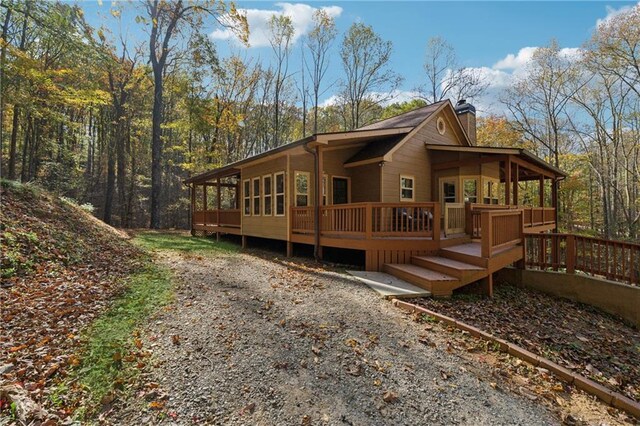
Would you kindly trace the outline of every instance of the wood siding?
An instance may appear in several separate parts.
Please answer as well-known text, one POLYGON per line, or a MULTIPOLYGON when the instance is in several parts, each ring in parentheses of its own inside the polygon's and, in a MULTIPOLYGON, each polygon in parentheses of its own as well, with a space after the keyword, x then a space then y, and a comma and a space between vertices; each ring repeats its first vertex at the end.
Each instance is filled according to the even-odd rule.
POLYGON ((391 161, 382 166, 382 202, 400 202, 400 175, 412 175, 415 179, 415 202, 423 202, 432 201, 431 162, 431 153, 425 148, 425 144, 461 145, 459 134, 460 130, 454 131, 444 111, 434 117, 409 140, 394 153, 391 161), (440 135, 436 127, 438 116, 445 118, 447 128, 444 135, 440 135))
POLYGON ((350 169, 352 173, 351 185, 352 189, 352 203, 365 202, 381 202, 381 172, 382 168, 376 163, 355 167, 350 169))
MULTIPOLYGON (((258 216, 245 216, 242 210, 242 235, 285 240, 288 238, 288 221, 289 219, 288 208, 285 208, 285 216, 263 216, 262 214, 258 216)), ((268 174, 273 175, 278 172, 286 172, 287 164, 286 155, 273 160, 242 168, 241 173, 241 182, 248 178, 252 182, 253 177, 261 177, 268 174)), ((275 213, 275 192, 273 192, 272 199, 274 206, 271 212, 275 213)), ((264 199, 262 196, 261 203, 261 214, 264 208, 263 204, 264 199)), ((243 206, 244 192, 241 196, 241 209, 243 206)), ((264 190, 261 178, 261 194, 264 194, 264 190)), ((290 185, 285 190, 285 197, 289 191, 290 185)), ((252 212, 253 214, 253 199, 251 199, 252 212)), ((244 185, 241 184, 241 191, 244 191, 244 185)), ((273 178, 273 184, 275 188, 275 178, 273 178)))

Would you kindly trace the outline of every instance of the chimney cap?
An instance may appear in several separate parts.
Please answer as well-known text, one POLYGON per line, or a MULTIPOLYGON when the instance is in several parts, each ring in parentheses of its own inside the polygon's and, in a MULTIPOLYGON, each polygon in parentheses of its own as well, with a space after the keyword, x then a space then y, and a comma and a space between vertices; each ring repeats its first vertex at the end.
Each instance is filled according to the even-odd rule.
POLYGON ((455 107, 455 110, 458 115, 465 113, 470 112, 474 114, 476 113, 476 110, 474 106, 466 101, 466 99, 460 99, 457 103, 455 107))

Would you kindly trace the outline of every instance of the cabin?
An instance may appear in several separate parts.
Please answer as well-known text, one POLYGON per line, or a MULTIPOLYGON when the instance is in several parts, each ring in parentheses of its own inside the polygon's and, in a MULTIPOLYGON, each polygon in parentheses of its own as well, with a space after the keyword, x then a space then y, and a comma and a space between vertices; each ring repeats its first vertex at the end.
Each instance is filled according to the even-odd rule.
POLYGON ((322 258, 323 251, 334 248, 362 251, 366 270, 387 272, 426 289, 436 296, 448 296, 455 289, 480 280, 489 295, 492 290, 492 273, 512 264, 524 261, 525 235, 557 230, 557 183, 566 176, 563 172, 524 149, 476 146, 476 109, 464 100, 454 105, 448 99, 350 131, 318 134, 192 177, 185 181, 191 191, 191 228, 193 234, 232 234, 242 236, 243 247, 253 237, 286 242, 287 254, 291 255, 295 244, 312 246, 316 257, 322 258))

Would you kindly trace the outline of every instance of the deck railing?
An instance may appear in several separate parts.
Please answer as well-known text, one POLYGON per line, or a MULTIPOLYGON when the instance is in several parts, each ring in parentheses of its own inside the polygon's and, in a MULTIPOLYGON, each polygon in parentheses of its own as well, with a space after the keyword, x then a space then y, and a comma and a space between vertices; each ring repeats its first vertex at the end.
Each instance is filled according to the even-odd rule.
POLYGON ((466 203, 466 232, 474 238, 480 238, 482 234, 481 217, 483 211, 508 210, 520 209, 524 211, 523 222, 524 229, 548 225, 554 225, 556 222, 556 209, 552 207, 509 206, 507 205, 494 205, 466 203))
POLYGON ((445 203, 444 212, 444 232, 445 236, 455 234, 464 233, 466 227, 465 212, 466 208, 465 203, 445 203))
POLYGON ((215 209, 213 210, 208 210, 194 211, 192 218, 193 224, 218 226, 235 227, 240 227, 241 222, 240 209, 220 209, 222 210, 215 209))
POLYGON ((640 285, 640 244, 608 240, 570 234, 554 233, 556 234, 526 234, 526 251, 525 264, 527 268, 546 270, 563 270, 567 273, 573 274, 577 271, 590 275, 627 283, 634 285, 640 285))
POLYGON ((490 258, 498 251, 504 248, 518 245, 523 243, 523 210, 484 210, 481 215, 481 225, 482 229, 481 246, 481 255, 485 258, 490 258))
MULTIPOLYGON (((438 203, 354 203, 348 204, 325 206, 320 206, 320 231, 322 235, 337 237, 346 236, 362 238, 401 237, 426 237, 439 238, 439 229, 440 211, 438 203)), ((302 234, 314 233, 314 207, 291 207, 291 233, 302 234)))

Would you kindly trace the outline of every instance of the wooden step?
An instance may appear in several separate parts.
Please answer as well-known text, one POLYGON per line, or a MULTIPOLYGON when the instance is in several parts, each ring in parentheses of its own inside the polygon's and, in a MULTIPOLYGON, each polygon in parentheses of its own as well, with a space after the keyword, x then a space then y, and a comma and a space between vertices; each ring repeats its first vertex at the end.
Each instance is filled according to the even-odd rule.
POLYGON ((460 285, 460 281, 456 278, 452 276, 411 264, 384 264, 384 271, 398 278, 402 279, 429 291, 435 296, 447 296, 451 295, 452 291, 460 285))
POLYGON ((477 275, 486 270, 483 267, 476 265, 463 262, 448 258, 436 256, 414 256, 411 260, 413 264, 421 267, 452 276, 459 279, 463 279, 466 277, 477 275))
POLYGON ((468 243, 444 248, 439 251, 440 256, 463 263, 469 264, 484 268, 487 268, 488 264, 488 259, 482 258, 481 255, 481 247, 480 243, 468 243))

